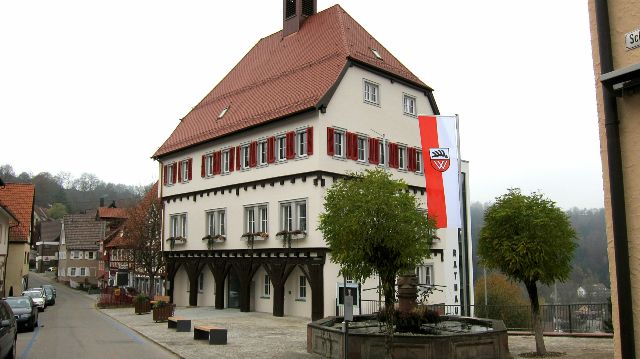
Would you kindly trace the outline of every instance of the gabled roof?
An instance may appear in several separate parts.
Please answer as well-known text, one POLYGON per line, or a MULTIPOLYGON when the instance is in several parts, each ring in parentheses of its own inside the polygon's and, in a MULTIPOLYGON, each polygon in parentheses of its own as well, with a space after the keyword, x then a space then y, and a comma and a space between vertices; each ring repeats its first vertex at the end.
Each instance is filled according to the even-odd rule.
POLYGON ((104 219, 113 219, 111 218, 126 219, 128 216, 126 210, 127 209, 121 208, 103 207, 99 207, 97 210, 97 218, 104 219))
POLYGON ((0 188, 0 204, 4 207, 10 210, 19 222, 17 226, 12 226, 9 231, 9 241, 19 241, 28 242, 30 238, 34 207, 35 187, 33 184, 18 183, 6 183, 4 188, 0 188))
POLYGON ((41 222, 40 227, 40 237, 42 241, 49 242, 54 242, 59 241, 61 233, 62 222, 57 220, 53 221, 49 221, 41 222))
POLYGON ((208 95, 183 118, 171 135, 154 154, 156 158, 172 152, 271 121, 326 105, 327 98, 341 77, 346 66, 352 61, 385 73, 427 90, 432 90, 401 63, 347 13, 338 4, 311 16, 303 23, 299 31, 284 38, 281 31, 260 40, 208 95), (228 111, 219 119, 220 112, 228 106, 228 111), (375 56, 372 49, 378 50, 381 60, 375 56))
POLYGON ((108 248, 131 248, 133 245, 132 241, 130 238, 123 236, 116 236, 115 238, 108 243, 105 247, 108 248))
POLYGON ((65 243, 67 248, 78 249, 83 249, 94 250, 99 248, 97 243, 103 239, 105 234, 105 221, 97 221, 94 214, 76 214, 72 215, 64 215, 64 225, 65 243))

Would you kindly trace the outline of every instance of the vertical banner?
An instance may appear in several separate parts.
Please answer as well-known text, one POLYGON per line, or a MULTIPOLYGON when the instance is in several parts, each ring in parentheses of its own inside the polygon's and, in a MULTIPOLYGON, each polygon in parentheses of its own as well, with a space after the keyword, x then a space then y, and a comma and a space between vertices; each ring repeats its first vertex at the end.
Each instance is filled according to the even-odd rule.
POLYGON ((419 115, 418 119, 421 139, 426 186, 428 214, 436 219, 437 228, 461 228, 460 185, 459 175, 460 169, 459 149, 456 116, 427 116, 419 115))

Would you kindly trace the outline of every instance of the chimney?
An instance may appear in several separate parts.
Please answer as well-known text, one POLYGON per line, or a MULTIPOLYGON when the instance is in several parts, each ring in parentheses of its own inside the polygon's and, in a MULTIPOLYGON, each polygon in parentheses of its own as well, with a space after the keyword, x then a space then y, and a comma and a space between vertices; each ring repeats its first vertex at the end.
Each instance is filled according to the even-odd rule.
POLYGON ((304 20, 317 12, 317 0, 283 0, 283 37, 296 33, 301 27, 304 20))

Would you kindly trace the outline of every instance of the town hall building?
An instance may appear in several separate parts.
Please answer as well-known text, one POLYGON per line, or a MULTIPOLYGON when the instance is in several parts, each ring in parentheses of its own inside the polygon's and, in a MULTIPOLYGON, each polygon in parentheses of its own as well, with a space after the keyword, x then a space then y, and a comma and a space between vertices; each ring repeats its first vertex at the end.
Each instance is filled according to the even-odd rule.
MULTIPOLYGON (((167 293, 178 306, 211 306, 272 313, 277 316, 297 316, 317 319, 340 312, 342 287, 347 285, 355 295, 356 313, 362 311, 367 302, 377 300, 377 277, 358 284, 342 278, 318 226, 327 188, 351 172, 382 167, 409 185, 409 189, 426 208, 424 166, 431 165, 423 160, 417 114, 439 114, 431 88, 411 72, 337 4, 318 13, 315 0, 283 0, 283 29, 260 40, 206 97, 189 112, 153 156, 159 162, 161 180, 158 193, 163 203, 163 241, 167 262, 167 293)), ((421 284, 430 285, 437 289, 429 298, 429 302, 453 305, 452 314, 466 314, 473 303, 469 217, 468 163, 461 164, 463 228, 440 229, 430 257, 416 270, 421 284)))

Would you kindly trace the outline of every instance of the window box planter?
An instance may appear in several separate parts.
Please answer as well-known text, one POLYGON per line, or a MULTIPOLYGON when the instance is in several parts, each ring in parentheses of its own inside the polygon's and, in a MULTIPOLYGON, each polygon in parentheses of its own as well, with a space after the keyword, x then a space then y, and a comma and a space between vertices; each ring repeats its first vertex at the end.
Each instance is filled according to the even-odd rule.
POLYGON ((208 250, 212 250, 213 248, 215 243, 223 243, 226 239, 227 238, 223 235, 208 235, 204 237, 201 240, 206 241, 208 250))
POLYGON ((293 240, 297 240, 306 237, 306 232, 299 230, 293 230, 291 231, 283 230, 275 234, 283 240, 283 247, 287 248, 291 248, 291 243, 292 245, 293 240))
POLYGON ((170 249, 173 249, 176 244, 185 244, 186 242, 186 238, 177 236, 179 237, 170 237, 166 239, 169 243, 170 249))
POLYGON ((246 233, 241 236, 241 237, 247 241, 247 246, 249 249, 253 249, 254 244, 256 240, 266 240, 269 236, 269 234, 264 232, 258 232, 254 233, 246 233))

